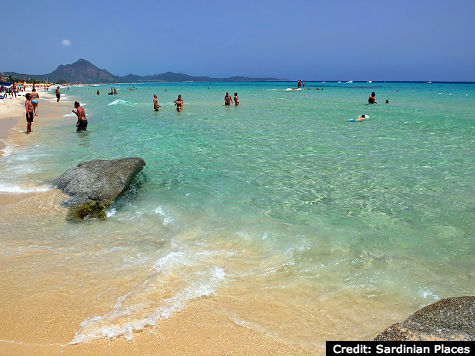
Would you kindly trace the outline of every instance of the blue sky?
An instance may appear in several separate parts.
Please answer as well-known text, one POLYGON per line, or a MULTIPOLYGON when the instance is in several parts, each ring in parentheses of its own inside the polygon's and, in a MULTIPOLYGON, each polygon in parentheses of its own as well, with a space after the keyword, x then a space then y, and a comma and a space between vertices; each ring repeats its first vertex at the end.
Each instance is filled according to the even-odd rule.
POLYGON ((82 57, 114 74, 154 74, 169 71, 220 77, 238 75, 309 80, 416 80, 475 81, 475 5, 473 0, 374 0, 244 1, 120 1, 96 1, 83 0, 77 1, 2 1, 2 22, 0 71, 12 71, 39 74, 49 73, 60 64, 71 63, 82 57))

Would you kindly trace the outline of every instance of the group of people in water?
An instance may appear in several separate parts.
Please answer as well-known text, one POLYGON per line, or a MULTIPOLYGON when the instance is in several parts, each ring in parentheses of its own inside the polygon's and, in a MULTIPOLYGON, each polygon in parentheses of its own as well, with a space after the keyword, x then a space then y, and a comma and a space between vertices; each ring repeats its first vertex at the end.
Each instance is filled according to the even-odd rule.
MULTIPOLYGON (((376 96, 375 92, 372 92, 368 99, 368 104, 377 104, 375 96, 376 96)), ((389 104, 389 100, 386 99, 385 102, 387 104, 389 104)))
MULTIPOLYGON (((25 107, 27 126, 26 132, 27 134, 31 133, 32 124, 34 120, 34 117, 38 116, 39 94, 36 89, 34 84, 31 92, 25 95, 26 100, 25 103, 25 107)), ((77 100, 74 104, 74 108, 76 108, 71 111, 76 114, 78 120, 76 124, 77 132, 86 131, 88 122, 87 121, 85 111, 77 100)), ((61 97, 60 91, 60 87, 58 86, 55 91, 57 102, 59 102, 61 97)))
MULTIPOLYGON (((177 112, 181 112, 183 110, 183 106, 184 102, 181 95, 178 95, 178 99, 174 100, 174 104, 176 107, 177 112)), ((229 93, 230 92, 226 92, 226 94, 224 98, 224 105, 227 106, 231 105, 233 103, 233 99, 229 93)), ((156 94, 154 94, 153 101, 154 110, 159 112, 159 108, 163 106, 158 104, 158 99, 156 94)), ((234 93, 234 105, 237 106, 239 105, 239 98, 237 93, 234 93)))
MULTIPOLYGON (((25 95, 26 99, 25 106, 27 126, 27 134, 31 133, 31 127, 35 116, 38 116, 38 107, 39 95, 34 85, 33 84, 32 92, 25 95)), ((77 100, 75 102, 72 112, 76 115, 78 120, 76 124, 77 132, 86 131, 88 123, 84 109, 77 100)), ((229 106, 234 103, 235 107, 239 105, 239 100, 238 93, 234 93, 234 100, 227 91, 224 97, 224 105, 229 106)), ((174 102, 177 112, 181 112, 183 109, 184 102, 180 94, 174 102)), ((162 106, 158 104, 158 98, 156 94, 153 95, 153 106, 155 111, 159 111, 162 106)), ((372 92, 368 99, 368 104, 377 104, 375 92, 372 92)), ((349 120, 349 122, 362 121, 370 117, 367 115, 362 115, 356 119, 349 120)), ((61 97, 60 90, 59 92, 60 87, 58 86, 55 91, 57 102, 59 102, 61 97)), ((111 88, 109 95, 117 95, 117 91, 115 88, 111 88)), ((100 95, 100 91, 97 89, 97 95, 100 95)), ((300 79, 298 82, 298 87, 300 87, 300 79)), ((386 100, 386 104, 389 104, 389 100, 386 100)), ((303 87, 305 87, 305 82, 303 82, 303 87)))

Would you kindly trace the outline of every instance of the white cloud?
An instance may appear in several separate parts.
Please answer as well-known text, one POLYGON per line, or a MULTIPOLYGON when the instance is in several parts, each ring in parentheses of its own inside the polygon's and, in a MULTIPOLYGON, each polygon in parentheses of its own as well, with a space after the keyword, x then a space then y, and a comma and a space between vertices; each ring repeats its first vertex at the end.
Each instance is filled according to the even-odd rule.
POLYGON ((65 39, 63 40, 61 41, 63 42, 61 42, 64 47, 68 47, 71 46, 71 42, 69 40, 65 39))

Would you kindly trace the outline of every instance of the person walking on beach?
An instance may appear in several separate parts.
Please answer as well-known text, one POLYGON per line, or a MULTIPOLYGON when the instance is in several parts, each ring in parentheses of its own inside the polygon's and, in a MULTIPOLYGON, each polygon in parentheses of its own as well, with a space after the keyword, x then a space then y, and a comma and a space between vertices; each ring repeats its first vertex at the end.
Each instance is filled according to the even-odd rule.
POLYGON ((177 101, 176 99, 174 102, 175 103, 177 112, 181 112, 183 109, 183 101, 181 97, 181 95, 178 95, 177 101))
POLYGON ((34 115, 37 116, 38 116, 38 111, 39 95, 37 92, 35 87, 33 85, 32 93, 30 94, 31 102, 33 106, 34 110, 34 115))
POLYGON ((153 101, 154 109, 155 111, 159 111, 160 106, 161 107, 158 103, 157 99, 157 95, 155 93, 153 101))
POLYGON ((232 99, 228 92, 226 92, 226 94, 224 98, 225 105, 227 106, 231 104, 232 103, 232 99))
POLYGON ((59 85, 56 89, 56 94, 57 102, 61 101, 60 100, 60 94, 59 87, 60 89, 59 85))
POLYGON ((236 93, 234 93, 234 100, 235 106, 238 106, 239 105, 239 101, 238 94, 236 93))
POLYGON ((76 124, 77 130, 76 132, 85 131, 87 131, 87 127, 88 121, 87 121, 85 112, 78 101, 77 100, 74 104, 75 109, 71 111, 76 114, 78 118, 78 120, 76 124))
POLYGON ((34 111, 33 105, 31 102, 31 97, 30 93, 27 93, 26 96, 25 108, 26 114, 27 128, 26 132, 28 135, 31 131, 32 121, 33 123, 34 111))
POLYGON ((375 92, 372 92, 369 98, 368 99, 368 103, 371 104, 376 104, 375 96, 375 92))

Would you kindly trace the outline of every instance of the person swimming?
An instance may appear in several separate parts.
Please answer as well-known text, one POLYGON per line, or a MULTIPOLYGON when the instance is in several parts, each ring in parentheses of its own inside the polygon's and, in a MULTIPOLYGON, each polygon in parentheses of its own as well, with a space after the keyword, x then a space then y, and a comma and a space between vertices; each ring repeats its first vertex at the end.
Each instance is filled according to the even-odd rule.
POLYGON ((230 105, 232 103, 232 99, 228 92, 226 92, 226 94, 224 98, 225 105, 230 105))
POLYGON ((366 115, 364 114, 359 117, 355 119, 348 120, 348 122, 359 122, 363 121, 367 119, 369 119, 369 115, 366 115))
POLYGON ((178 95, 177 101, 176 99, 174 102, 175 103, 177 112, 181 112, 183 109, 183 101, 181 97, 181 95, 178 95))
POLYGON ((234 93, 234 100, 235 106, 238 106, 239 105, 239 101, 238 94, 236 93, 234 93))
POLYGON ((374 93, 373 91, 368 99, 368 103, 371 104, 375 104, 377 103, 375 99, 375 91, 374 93))

